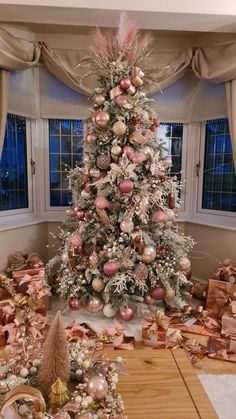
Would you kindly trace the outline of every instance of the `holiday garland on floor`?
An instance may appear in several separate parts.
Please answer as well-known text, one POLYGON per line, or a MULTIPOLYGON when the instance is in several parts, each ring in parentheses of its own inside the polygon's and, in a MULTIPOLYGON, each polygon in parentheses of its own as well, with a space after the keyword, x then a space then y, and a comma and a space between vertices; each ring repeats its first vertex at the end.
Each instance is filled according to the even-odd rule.
POLYGON ((103 34, 99 29, 94 32, 91 54, 79 64, 87 69, 85 76, 97 75, 99 87, 94 90, 92 114, 84 144, 84 157, 83 164, 70 171, 69 177, 73 198, 60 234, 61 246, 60 254, 50 262, 49 269, 59 262, 60 266, 55 285, 60 295, 67 300, 71 309, 76 310, 84 304, 91 313, 102 309, 106 317, 113 317, 118 310, 123 320, 131 320, 136 310, 138 313, 146 311, 147 305, 163 299, 168 303, 173 301, 178 305, 182 305, 182 299, 189 285, 186 277, 190 270, 190 262, 186 255, 194 243, 192 239, 178 232, 176 220, 178 209, 180 205, 179 194, 181 187, 175 177, 170 176, 171 158, 167 156, 162 143, 156 137, 158 122, 157 117, 151 106, 151 100, 146 97, 145 88, 156 81, 157 68, 153 66, 150 36, 140 32, 135 25, 122 15, 119 28, 116 33, 111 32, 103 34))

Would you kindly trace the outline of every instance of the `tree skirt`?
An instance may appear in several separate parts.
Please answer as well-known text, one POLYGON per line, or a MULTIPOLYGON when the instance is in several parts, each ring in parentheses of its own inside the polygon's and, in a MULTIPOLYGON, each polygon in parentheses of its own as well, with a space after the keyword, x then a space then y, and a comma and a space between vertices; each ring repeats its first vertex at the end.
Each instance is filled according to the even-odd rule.
POLYGON ((232 419, 236 417, 236 376, 228 374, 217 375, 213 374, 198 374, 199 379, 206 392, 220 419, 232 419))

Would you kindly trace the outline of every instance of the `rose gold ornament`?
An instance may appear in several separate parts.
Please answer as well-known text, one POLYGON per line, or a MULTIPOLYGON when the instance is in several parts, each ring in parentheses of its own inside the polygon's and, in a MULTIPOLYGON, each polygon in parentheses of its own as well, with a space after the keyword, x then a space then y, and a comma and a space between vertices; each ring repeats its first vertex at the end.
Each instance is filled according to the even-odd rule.
POLYGON ((143 250, 142 257, 141 255, 141 260, 146 263, 152 263, 156 258, 156 248, 150 245, 149 246, 145 246, 143 250))
POLYGON ((94 99, 97 105, 100 106, 105 102, 105 97, 102 95, 98 95, 94 97, 96 98, 94 99))
POLYGON ((182 271, 187 272, 191 270, 191 263, 188 257, 184 256, 180 258, 179 263, 180 267, 182 271))
POLYGON ((73 247, 78 249, 81 248, 82 244, 83 244, 82 239, 80 235, 75 233, 76 234, 71 235, 70 240, 69 238, 70 243, 73 247))
POLYGON ((142 164, 146 159, 146 158, 145 154, 143 154, 139 152, 135 152, 130 156, 130 160, 134 163, 137 164, 142 164))
POLYGON ((115 262, 111 261, 109 261, 105 263, 103 267, 103 271, 105 276, 108 277, 112 277, 116 274, 118 270, 118 266, 115 262))
POLYGON ((128 101, 127 97, 122 95, 118 95, 115 100, 116 104, 120 107, 121 107, 128 103, 128 101))
POLYGON ((103 170, 107 169, 110 165, 110 156, 105 154, 102 154, 97 158, 96 163, 99 168, 103 170))
POLYGON ((126 124, 125 123, 121 121, 118 121, 113 124, 112 129, 113 132, 116 136, 121 137, 125 135, 127 128, 126 124))
POLYGON ((108 200, 103 196, 99 195, 98 195, 95 200, 95 204, 96 208, 101 209, 103 209, 108 208, 109 204, 108 200))
POLYGON ((122 90, 126 90, 130 88, 129 87, 131 86, 131 80, 127 77, 123 77, 120 81, 119 85, 122 90))
POLYGON ((124 309, 120 311, 120 318, 125 321, 131 321, 134 316, 134 312, 132 308, 130 307, 125 307, 124 309))
POLYGON ((90 296, 88 301, 86 305, 86 309, 90 312, 96 312, 100 311, 103 307, 103 304, 101 300, 98 296, 90 296))
POLYGON ((112 146, 111 151, 112 155, 117 156, 121 155, 122 151, 122 148, 120 146, 116 145, 114 146, 112 146))
POLYGON ((134 187, 134 186, 133 182, 129 179, 125 179, 123 180, 119 183, 118 187, 121 193, 129 193, 133 191, 134 187))
POLYGON ((151 217, 152 221, 160 223, 164 223, 168 221, 168 217, 166 213, 164 211, 160 210, 159 210, 155 212, 154 212, 151 217))
POLYGON ((132 156, 133 156, 134 152, 133 148, 130 146, 124 146, 123 151, 124 155, 125 153, 130 160, 132 156))
POLYGON ((92 377, 88 382, 86 391, 90 396, 96 400, 100 400, 106 397, 106 396, 108 392, 108 384, 104 376, 100 375, 99 375, 92 377))
POLYGON ((75 297, 71 297, 73 298, 70 298, 69 302, 69 306, 71 310, 75 311, 80 309, 81 307, 79 300, 75 297))
POLYGON ((139 87, 143 85, 143 82, 141 78, 137 75, 137 76, 132 77, 131 81, 132 83, 135 87, 139 87))
POLYGON ((131 84, 130 86, 126 91, 129 95, 133 95, 136 91, 135 87, 131 84))
POLYGON ((104 283, 102 279, 100 278, 94 278, 92 282, 92 287, 96 292, 100 293, 104 288, 104 283))
POLYGON ((99 111, 94 114, 95 125, 99 128, 104 128, 108 125, 110 118, 109 114, 105 111, 99 111))
POLYGON ((101 175, 101 171, 97 168, 91 168, 89 173, 91 177, 96 177, 96 178, 100 176, 101 175))
POLYGON ((78 210, 76 213, 76 217, 79 219, 83 219, 85 216, 85 212, 82 210, 78 210))
POLYGON ((144 302, 149 305, 152 305, 157 301, 149 295, 146 295, 144 298, 144 302))
POLYGON ((133 219, 126 219, 128 220, 123 220, 120 224, 120 228, 122 232, 130 233, 132 232, 134 228, 134 224, 132 220, 133 219))
POLYGON ((175 297, 175 291, 171 288, 167 288, 165 291, 164 296, 164 300, 168 302, 172 301, 175 297))
POLYGON ((158 287, 154 288, 151 292, 151 297, 155 299, 156 300, 163 300, 164 296, 164 289, 161 287, 158 287))
POLYGON ((97 138, 95 134, 91 133, 88 133, 86 136, 86 140, 87 142, 91 142, 96 141, 97 138))
POLYGON ((143 280, 147 278, 148 276, 149 271, 147 266, 143 263, 139 263, 135 266, 134 273, 135 275, 138 279, 143 280))

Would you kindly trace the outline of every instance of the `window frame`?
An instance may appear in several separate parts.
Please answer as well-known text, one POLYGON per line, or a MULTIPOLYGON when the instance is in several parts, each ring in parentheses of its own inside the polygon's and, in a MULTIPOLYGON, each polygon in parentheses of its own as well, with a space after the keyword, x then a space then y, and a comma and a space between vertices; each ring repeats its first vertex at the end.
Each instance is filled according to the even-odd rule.
MULTIPOLYGON (((0 221, 5 221, 10 220, 14 216, 20 216, 25 214, 29 214, 34 212, 34 207, 33 184, 34 182, 33 177, 33 173, 32 169, 31 158, 33 161, 32 140, 32 132, 31 121, 27 118, 25 116, 26 128, 26 146, 27 152, 26 156, 27 166, 27 175, 28 197, 28 208, 11 209, 0 211, 0 221)), ((17 114, 16 117, 18 116, 17 114)))

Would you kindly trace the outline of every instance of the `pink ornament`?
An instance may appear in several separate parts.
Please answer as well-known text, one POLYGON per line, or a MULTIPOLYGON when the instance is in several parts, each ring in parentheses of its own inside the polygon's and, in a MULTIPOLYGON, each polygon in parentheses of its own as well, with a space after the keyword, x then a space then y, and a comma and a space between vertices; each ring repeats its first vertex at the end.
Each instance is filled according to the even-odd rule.
POLYGON ((105 276, 108 277, 112 277, 117 273, 118 269, 118 267, 116 263, 111 261, 107 262, 106 262, 103 267, 103 271, 105 276))
POLYGON ((109 204, 108 200, 104 197, 99 195, 99 196, 96 197, 95 201, 95 205, 97 209, 101 209, 101 210, 106 208, 110 205, 109 204))
POLYGON ((124 309, 120 311, 120 317, 122 320, 127 321, 131 320, 134 316, 134 312, 132 308, 130 307, 125 307, 124 309))
POLYGON ((88 394, 96 400, 100 400, 104 398, 107 394, 108 390, 108 384, 104 376, 100 375, 99 375, 92 377, 89 381, 87 385, 87 391, 86 389, 87 394, 88 394))
POLYGON ((129 159, 131 159, 135 152, 134 151, 132 147, 130 146, 124 146, 123 151, 124 155, 125 153, 129 159))
POLYGON ((128 233, 131 233, 132 232, 134 228, 134 224, 132 220, 133 219, 126 219, 128 220, 124 220, 120 223, 120 227, 121 231, 128 233))
POLYGON ((131 80, 127 77, 123 77, 120 81, 119 86, 120 84, 120 88, 123 90, 126 90, 130 88, 131 84, 131 80))
POLYGON ((116 104, 120 107, 121 107, 127 103, 128 102, 127 97, 122 95, 118 95, 115 99, 116 104))
POLYGON ((81 249, 82 243, 82 239, 80 235, 78 234, 73 234, 70 238, 69 240, 71 245, 75 248, 79 249, 80 247, 81 249))
POLYGON ((138 152, 134 152, 133 155, 130 156, 130 160, 134 163, 139 164, 143 163, 146 159, 146 155, 138 152))
POLYGON ((123 180, 119 183, 118 187, 121 193, 129 193, 133 191, 134 186, 133 182, 129 179, 125 179, 123 180))
POLYGON ((168 221, 168 217, 166 213, 164 211, 160 210, 157 211, 152 214, 152 221, 160 223, 164 223, 168 221))
POLYGON ((109 114, 105 111, 99 111, 95 113, 94 117, 95 121, 95 125, 99 128, 104 128, 108 125, 110 118, 109 114))
POLYGON ((81 210, 78 210, 76 213, 76 217, 79 219, 83 219, 85 216, 85 212, 81 210))
POLYGON ((90 157, 88 153, 85 153, 83 157, 83 160, 84 162, 88 162, 90 159, 90 157))
POLYGON ((86 140, 87 142, 91 142, 96 141, 96 135, 92 133, 88 133, 86 136, 86 140))
POLYGON ((187 272, 191 270, 191 263, 189 259, 187 258, 189 257, 183 256, 185 257, 181 257, 179 261, 179 265, 180 265, 182 271, 187 272))
POLYGON ((151 293, 151 297, 156 300, 163 300, 164 296, 164 289, 160 287, 157 287, 153 289, 151 293))
POLYGON ((72 297, 71 299, 70 297, 69 304, 70 309, 75 311, 80 309, 81 306, 78 299, 74 297, 72 297))

